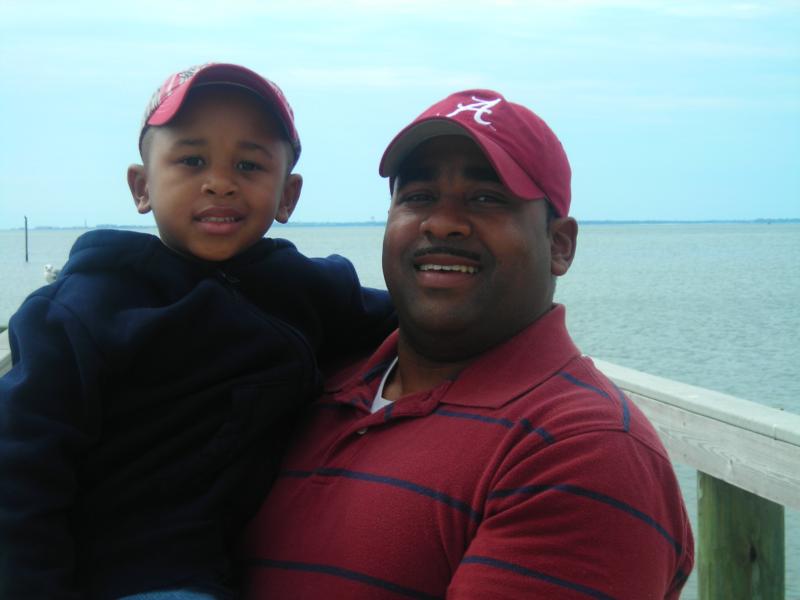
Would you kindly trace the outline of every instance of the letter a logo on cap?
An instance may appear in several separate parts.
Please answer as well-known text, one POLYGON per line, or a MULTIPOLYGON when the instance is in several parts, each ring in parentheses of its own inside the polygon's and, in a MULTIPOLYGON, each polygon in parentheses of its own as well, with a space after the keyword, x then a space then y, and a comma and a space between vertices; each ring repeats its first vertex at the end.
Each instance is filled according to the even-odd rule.
POLYGON ((491 125, 491 123, 483 120, 482 117, 485 114, 492 114, 491 108, 498 104, 502 98, 497 98, 493 100, 486 100, 473 96, 474 103, 465 105, 459 102, 457 106, 457 109, 447 115, 448 118, 453 117, 458 114, 465 111, 475 111, 473 116, 476 123, 483 125, 491 125))

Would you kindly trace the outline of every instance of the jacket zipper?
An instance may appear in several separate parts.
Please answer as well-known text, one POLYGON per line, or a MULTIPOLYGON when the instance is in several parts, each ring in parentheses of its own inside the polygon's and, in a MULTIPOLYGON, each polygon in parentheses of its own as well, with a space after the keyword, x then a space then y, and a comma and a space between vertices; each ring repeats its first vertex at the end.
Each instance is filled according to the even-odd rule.
POLYGON ((316 359, 316 355, 305 336, 296 328, 292 325, 277 317, 269 315, 261 310, 241 293, 237 287, 240 282, 240 279, 228 273, 224 270, 220 268, 216 271, 224 285, 238 301, 243 306, 257 317, 268 322, 277 328, 296 338, 305 349, 307 354, 310 358, 310 371, 304 373, 303 381, 311 385, 317 380, 316 376, 319 371, 316 359))

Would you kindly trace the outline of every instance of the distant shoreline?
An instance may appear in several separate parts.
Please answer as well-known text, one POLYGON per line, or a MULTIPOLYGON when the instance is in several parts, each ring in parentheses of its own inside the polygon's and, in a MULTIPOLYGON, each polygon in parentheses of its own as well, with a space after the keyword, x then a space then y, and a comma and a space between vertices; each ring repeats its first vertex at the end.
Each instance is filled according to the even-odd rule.
MULTIPOLYGON (((635 225, 684 224, 688 225, 697 224, 795 224, 800 223, 800 218, 762 218, 746 220, 727 219, 711 220, 579 220, 580 225, 635 225)), ((311 222, 292 222, 277 225, 277 228, 318 227, 385 227, 386 221, 332 222, 311 222)), ((155 223, 147 225, 108 224, 101 224, 94 226, 45 226, 29 227, 29 231, 64 230, 120 229, 155 229, 155 223)), ((0 228, 0 231, 22 231, 25 227, 16 227, 14 228, 0 228)))

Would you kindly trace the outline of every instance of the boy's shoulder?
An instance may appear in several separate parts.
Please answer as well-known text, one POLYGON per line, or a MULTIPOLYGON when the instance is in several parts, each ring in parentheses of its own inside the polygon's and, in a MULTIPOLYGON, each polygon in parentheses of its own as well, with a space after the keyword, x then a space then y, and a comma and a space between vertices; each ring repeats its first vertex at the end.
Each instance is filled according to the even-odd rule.
POLYGON ((49 300, 73 309, 78 313, 95 310, 98 305, 105 306, 116 304, 128 305, 137 295, 136 290, 145 287, 152 287, 153 278, 165 279, 166 270, 178 271, 179 261, 169 266, 169 259, 161 256, 163 245, 156 236, 139 232, 120 230, 93 230, 80 235, 71 248, 68 259, 54 282, 35 291, 27 298, 26 302, 37 298, 49 300), (150 265, 161 265, 155 270, 162 270, 160 274, 153 273, 150 265))
POLYGON ((139 253, 161 243, 157 237, 151 234, 126 230, 104 229, 97 229, 85 233, 79 236, 71 248, 69 255, 69 260, 65 268, 70 266, 75 267, 75 263, 81 264, 87 260, 93 259, 93 262, 104 259, 109 260, 118 260, 120 256, 139 253))

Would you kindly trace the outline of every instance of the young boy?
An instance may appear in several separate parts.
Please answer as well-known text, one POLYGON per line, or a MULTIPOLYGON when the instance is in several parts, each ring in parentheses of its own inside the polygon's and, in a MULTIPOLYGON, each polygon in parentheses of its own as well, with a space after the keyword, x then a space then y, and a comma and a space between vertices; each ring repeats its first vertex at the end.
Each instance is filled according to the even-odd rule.
POLYGON ((129 167, 128 182, 139 213, 153 211, 160 237, 125 231, 92 231, 78 238, 57 281, 33 293, 9 322, 14 367, 0 382, 0 598, 232 598, 230 548, 241 526, 258 507, 269 484, 290 419, 321 388, 315 353, 343 353, 376 344, 393 326, 387 294, 361 288, 352 265, 343 258, 307 259, 285 240, 262 238, 274 220, 286 223, 299 197, 302 179, 292 171, 301 150, 290 107, 278 87, 247 68, 211 63, 171 76, 156 93, 146 113, 140 137, 143 164, 129 167))

